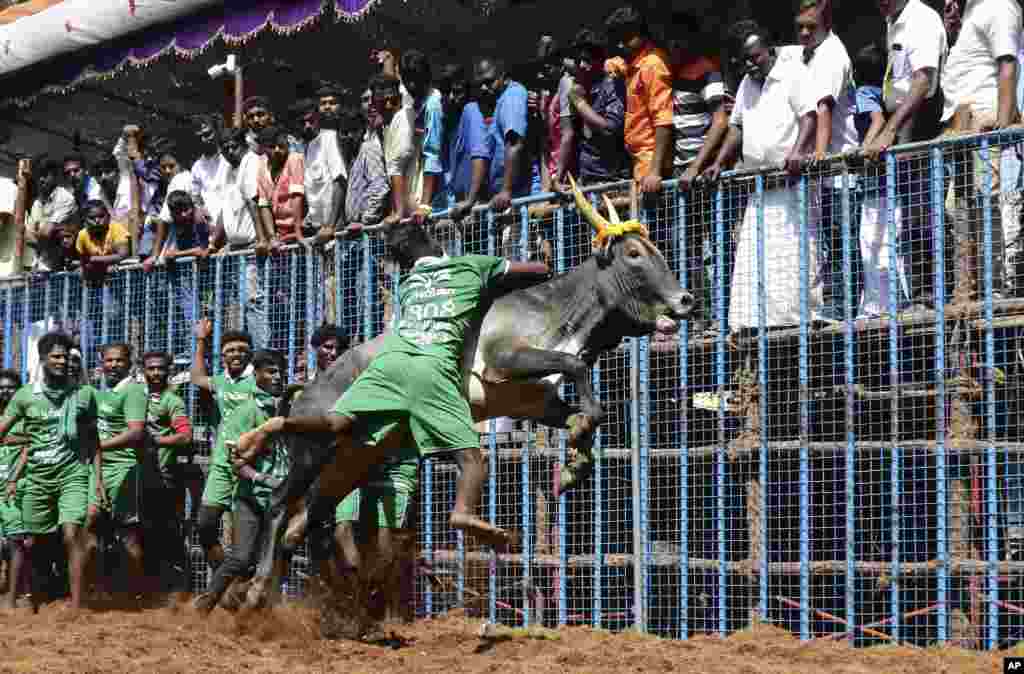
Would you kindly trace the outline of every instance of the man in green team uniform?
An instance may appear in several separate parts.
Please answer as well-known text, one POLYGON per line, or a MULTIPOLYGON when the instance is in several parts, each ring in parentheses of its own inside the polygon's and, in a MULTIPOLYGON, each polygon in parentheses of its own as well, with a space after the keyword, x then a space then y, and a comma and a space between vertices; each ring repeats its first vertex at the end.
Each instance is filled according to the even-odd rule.
MULTIPOLYGON (((29 567, 25 564, 26 554, 25 549, 27 534, 22 518, 21 507, 21 496, 24 492, 24 474, 15 486, 15 494, 11 499, 7 499, 6 486, 8 477, 18 464, 22 454, 28 452, 28 439, 24 436, 23 422, 19 421, 6 437, 0 441, 0 473, 5 483, 5 493, 0 496, 0 538, 4 544, 4 556, 8 560, 7 573, 8 588, 3 601, 3 607, 11 609, 15 608, 19 588, 29 588, 29 567)), ((21 386, 20 374, 12 370, 0 370, 0 413, 5 409, 21 386)))
POLYGON ((549 270, 543 263, 513 262, 502 258, 474 255, 447 258, 439 244, 422 227, 401 223, 386 229, 387 243, 399 265, 413 268, 400 285, 401 320, 395 332, 385 338, 376 356, 335 405, 330 414, 312 417, 276 417, 240 441, 237 461, 244 462, 270 438, 279 433, 330 433, 339 437, 334 462, 345 469, 334 491, 343 497, 368 479, 372 468, 396 457, 380 443, 391 434, 407 428, 421 457, 452 456, 459 466, 456 501, 450 520, 453 527, 465 529, 487 542, 497 544, 510 542, 507 533, 475 516, 487 470, 467 400, 462 393, 462 358, 466 328, 481 318, 484 296, 500 287, 523 286, 548 278, 549 270))
POLYGON ((157 570, 155 563, 146 565, 149 570, 166 578, 166 572, 176 567, 185 570, 184 523, 186 489, 190 493, 193 505, 199 503, 202 486, 202 476, 198 466, 178 463, 178 452, 187 453, 192 444, 192 427, 182 399, 168 385, 172 360, 169 354, 161 352, 147 352, 142 359, 149 399, 146 428, 148 445, 157 449, 158 468, 162 487, 159 501, 151 519, 151 530, 159 544, 158 558, 163 568, 157 570))
POLYGON ((98 528, 104 515, 119 533, 125 550, 129 582, 139 590, 144 579, 142 534, 145 481, 155 468, 155 458, 146 452, 146 424, 148 400, 146 388, 129 377, 132 360, 132 347, 126 343, 106 344, 102 350, 102 367, 107 389, 97 393, 100 446, 94 457, 90 475, 88 512, 86 524, 86 551, 88 560, 93 559, 98 546, 98 528))
MULTIPOLYGON (((212 322, 205 318, 195 325, 196 346, 191 372, 191 383, 212 397, 221 424, 240 406, 252 400, 258 391, 250 369, 252 350, 252 338, 248 333, 240 331, 226 331, 222 337, 221 355, 224 373, 210 377, 207 371, 206 356, 213 329, 212 322)), ((233 494, 237 483, 237 477, 222 444, 215 442, 209 466, 198 519, 199 539, 206 553, 208 564, 214 569, 222 563, 225 555, 220 539, 218 526, 223 513, 231 511, 233 494)))
MULTIPOLYGON (((200 612, 209 613, 216 606, 234 581, 248 575, 257 555, 264 531, 264 515, 267 511, 271 492, 286 477, 290 463, 290 455, 284 442, 272 442, 267 445, 268 451, 255 457, 253 465, 241 468, 233 505, 237 523, 236 542, 222 565, 216 571, 207 591, 196 599, 195 606, 200 612)), ((254 380, 262 395, 242 404, 223 422, 216 441, 224 453, 236 445, 241 435, 256 428, 276 413, 285 384, 286 366, 284 357, 279 352, 260 350, 253 356, 254 380)), ((242 597, 238 595, 224 605, 229 608, 236 606, 242 597)))
POLYGON ((22 490, 19 481, 24 475, 24 490, 20 494, 25 531, 32 537, 53 533, 61 528, 68 555, 72 609, 81 607, 84 553, 81 543, 80 529, 85 520, 89 491, 89 462, 98 448, 96 391, 88 386, 77 387, 70 382, 68 375, 68 357, 73 345, 71 339, 63 333, 48 333, 38 341, 38 350, 43 369, 43 380, 21 387, 0 418, 0 439, 6 437, 19 421, 23 421, 23 432, 29 439, 29 452, 24 452, 13 472, 8 475, 7 499, 17 499, 22 490))

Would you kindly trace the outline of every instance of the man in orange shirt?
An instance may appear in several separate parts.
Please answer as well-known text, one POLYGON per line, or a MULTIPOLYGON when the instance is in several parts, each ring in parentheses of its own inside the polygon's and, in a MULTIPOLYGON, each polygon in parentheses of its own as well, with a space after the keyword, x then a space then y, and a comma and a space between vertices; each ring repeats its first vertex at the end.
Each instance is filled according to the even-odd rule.
POLYGON ((91 200, 86 203, 83 210, 84 216, 83 229, 79 232, 76 242, 76 248, 79 254, 84 272, 95 277, 102 277, 109 267, 119 264, 130 255, 131 236, 126 227, 118 222, 111 222, 110 215, 105 203, 99 200, 91 200))
POLYGON ((624 6, 612 13, 606 21, 606 27, 611 43, 620 45, 628 54, 627 106, 624 131, 626 147, 633 159, 633 174, 644 194, 660 192, 662 179, 671 175, 673 161, 672 152, 673 128, 673 80, 668 55, 654 44, 644 17, 634 7, 624 6))

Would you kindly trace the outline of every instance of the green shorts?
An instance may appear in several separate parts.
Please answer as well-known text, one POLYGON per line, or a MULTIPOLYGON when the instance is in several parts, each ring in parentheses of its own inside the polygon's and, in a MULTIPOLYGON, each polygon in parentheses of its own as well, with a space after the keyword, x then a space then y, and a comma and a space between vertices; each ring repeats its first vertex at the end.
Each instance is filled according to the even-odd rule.
POLYGON ((27 534, 22 515, 22 504, 27 481, 23 479, 18 482, 15 498, 11 500, 6 500, 6 494, 0 495, 0 537, 6 537, 19 536, 27 534))
POLYGON ((421 456, 479 446, 479 436, 473 426, 469 404, 461 392, 460 373, 448 371, 441 360, 432 356, 410 354, 398 351, 388 351, 377 356, 333 407, 333 414, 355 418, 354 436, 358 442, 373 445, 378 443, 406 422, 421 456))
POLYGON ((89 497, 90 467, 75 460, 57 468, 47 467, 45 477, 35 474, 31 468, 25 483, 24 495, 22 499, 22 517, 27 533, 41 535, 55 532, 59 526, 66 524, 84 525, 89 497))
MULTIPOLYGON (((114 523, 123 526, 139 525, 142 521, 143 509, 143 468, 137 464, 109 464, 102 467, 103 481, 109 507, 109 513, 114 523)), ((90 475, 88 493, 89 497, 88 506, 99 506, 96 490, 95 471, 90 469, 90 475)))
POLYGON ((374 467, 365 487, 356 490, 347 496, 336 508, 335 517, 336 523, 347 522, 355 522, 360 529, 369 528, 374 525, 378 528, 387 529, 402 529, 410 527, 409 518, 410 506, 416 490, 419 468, 419 458, 411 458, 408 454, 415 454, 415 450, 409 450, 402 461, 374 467))
POLYGON ((211 464, 206 479, 201 501, 203 506, 211 506, 223 509, 225 511, 231 511, 233 499, 238 480, 238 476, 231 467, 217 464, 211 464))

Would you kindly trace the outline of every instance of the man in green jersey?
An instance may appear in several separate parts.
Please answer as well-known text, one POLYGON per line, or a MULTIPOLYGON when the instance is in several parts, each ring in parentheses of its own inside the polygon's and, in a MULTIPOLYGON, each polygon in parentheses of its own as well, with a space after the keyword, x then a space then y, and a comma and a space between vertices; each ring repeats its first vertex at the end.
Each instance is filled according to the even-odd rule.
MULTIPOLYGON (((20 497, 24 491, 24 474, 15 489, 15 496, 8 499, 6 493, 0 496, 0 539, 3 544, 4 556, 8 562, 7 569, 8 588, 3 600, 3 607, 11 609, 15 608, 19 589, 29 587, 29 567, 24 563, 26 556, 25 549, 27 534, 22 518, 20 497)), ((28 440, 24 435, 23 422, 19 422, 4 439, 0 441, 0 474, 3 478, 5 486, 8 476, 17 465, 22 454, 28 452, 28 440)), ((18 373, 12 370, 0 370, 0 414, 5 409, 21 386, 21 379, 18 373)))
POLYGON ((98 546, 98 530, 104 515, 119 533, 125 550, 129 582, 139 591, 144 578, 142 533, 145 481, 155 468, 155 458, 146 453, 146 424, 148 400, 146 388, 129 377, 132 363, 132 346, 115 342, 102 347, 102 368, 107 390, 97 392, 100 445, 94 457, 90 477, 89 502, 86 526, 86 543, 87 559, 92 560, 98 546))
MULTIPOLYGON (((149 400, 147 419, 147 440, 149 447, 156 448, 162 493, 151 519, 151 531, 158 542, 161 571, 177 568, 185 569, 184 525, 186 490, 190 493, 193 505, 199 503, 202 486, 202 475, 198 466, 178 463, 178 453, 187 454, 192 444, 192 428, 183 400, 168 386, 172 359, 169 354, 162 352, 147 352, 142 359, 149 400)), ((156 563, 147 563, 150 572, 157 570, 156 563)))
MULTIPOLYGON (((401 320, 395 332, 385 337, 376 356, 326 415, 272 418, 240 441, 237 461, 244 462, 277 434, 331 433, 338 439, 332 451, 321 451, 308 466, 306 456, 300 473, 291 474, 281 510, 272 513, 275 530, 296 510, 300 500, 325 465, 331 464, 332 475, 325 475, 320 485, 330 484, 330 496, 343 498, 368 479, 372 468, 398 456, 403 443, 394 441, 408 430, 420 456, 452 456, 460 467, 455 505, 449 522, 491 544, 511 543, 510 534, 475 516, 487 470, 467 400, 462 393, 462 359, 466 329, 481 318, 486 295, 514 284, 522 286, 541 281, 550 274, 546 264, 515 262, 500 258, 474 255, 446 258, 440 245, 421 227, 402 222, 385 229, 387 243, 397 263, 412 268, 400 285, 401 320)), ((259 584, 249 593, 254 602, 262 601, 271 573, 269 555, 261 560, 259 584)), ((310 508, 310 525, 315 527, 324 515, 310 508)))
POLYGON ((72 609, 81 607, 84 553, 79 532, 85 520, 89 490, 89 462, 98 450, 96 391, 89 386, 77 387, 68 378, 68 358, 73 345, 71 339, 63 333, 48 333, 40 339, 37 346, 43 370, 42 380, 21 387, 0 418, 0 439, 6 437, 18 422, 23 422, 23 430, 29 441, 29 452, 23 452, 13 472, 8 475, 7 499, 16 499, 22 490, 18 480, 25 476, 24 488, 21 494, 22 516, 26 531, 32 538, 61 530, 68 555, 72 609))
MULTIPOLYGON (((212 321, 203 318, 195 327, 196 347, 190 375, 191 383, 212 397, 219 417, 218 423, 222 423, 241 405, 252 400, 258 391, 251 372, 252 338, 247 332, 230 330, 222 335, 221 355, 224 373, 210 377, 206 365, 206 357, 213 329, 212 321)), ((224 551, 220 541, 218 526, 224 512, 231 511, 233 494, 237 483, 237 477, 221 443, 215 441, 202 498, 198 521, 199 538, 211 567, 215 569, 224 560, 224 551)))
MULTIPOLYGON (((267 451, 256 456, 252 464, 241 467, 233 504, 237 524, 236 541, 223 564, 216 570, 206 593, 196 598, 195 605, 200 612, 207 613, 217 605, 233 581, 248 575, 260 549, 261 539, 265 532, 264 521, 272 490, 282 482, 289 469, 290 461, 287 445, 281 441, 266 444, 267 451)), ((264 395, 251 399, 235 409, 222 425, 218 434, 217 442, 225 452, 236 445, 241 435, 256 428, 276 413, 285 384, 286 366, 284 357, 279 352, 259 350, 253 356, 254 382, 264 395)))

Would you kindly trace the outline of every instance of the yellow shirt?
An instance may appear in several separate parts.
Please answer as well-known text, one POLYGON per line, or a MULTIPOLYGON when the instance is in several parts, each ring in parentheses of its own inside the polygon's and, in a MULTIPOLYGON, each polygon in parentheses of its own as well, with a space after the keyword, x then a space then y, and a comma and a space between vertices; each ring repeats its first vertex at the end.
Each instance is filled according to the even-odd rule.
POLYGON ((80 255, 92 257, 111 255, 115 253, 115 247, 120 244, 130 243, 131 237, 126 227, 119 222, 111 221, 108 227, 105 239, 100 242, 95 241, 86 227, 79 232, 76 242, 76 248, 80 255))

